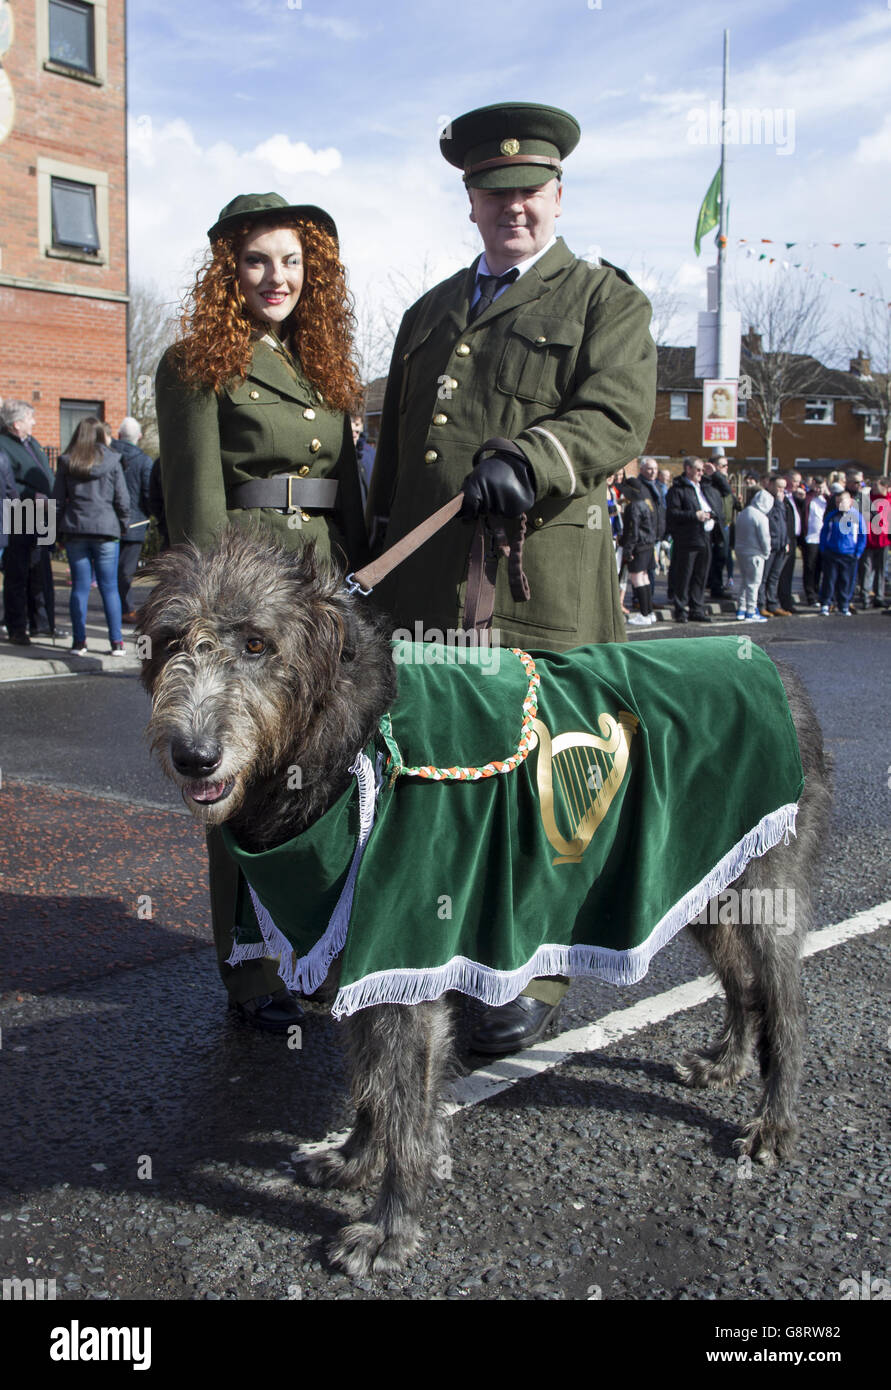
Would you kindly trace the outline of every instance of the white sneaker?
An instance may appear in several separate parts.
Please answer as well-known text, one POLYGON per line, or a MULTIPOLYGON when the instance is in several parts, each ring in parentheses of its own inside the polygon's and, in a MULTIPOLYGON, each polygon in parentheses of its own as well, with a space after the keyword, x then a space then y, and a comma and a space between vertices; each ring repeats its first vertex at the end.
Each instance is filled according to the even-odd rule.
POLYGON ((638 612, 633 614, 632 614, 626 618, 626 623, 629 627, 630 625, 639 626, 649 625, 649 618, 638 612))

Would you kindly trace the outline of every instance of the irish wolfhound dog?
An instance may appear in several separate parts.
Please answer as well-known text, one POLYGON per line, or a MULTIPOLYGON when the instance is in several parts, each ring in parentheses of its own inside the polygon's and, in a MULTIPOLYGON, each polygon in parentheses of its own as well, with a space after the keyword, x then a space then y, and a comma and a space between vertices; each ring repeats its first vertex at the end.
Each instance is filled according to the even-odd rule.
MULTIPOLYGON (((304 832, 347 789, 353 758, 372 740, 380 719, 396 698, 396 673, 383 621, 342 587, 342 579, 319 568, 310 549, 293 554, 247 538, 233 528, 210 554, 182 546, 160 557, 153 568, 156 585, 140 614, 140 631, 151 640, 141 679, 154 700, 149 735, 169 777, 180 786, 189 809, 208 827, 228 822, 242 848, 260 852, 304 832), (289 789, 288 768, 302 768, 302 792, 289 789)), ((810 886, 820 857, 829 792, 818 721, 796 677, 785 671, 783 678, 798 735, 805 780, 795 837, 752 862, 735 886, 752 890, 794 889, 794 929, 777 930, 768 924, 697 923, 690 928, 710 959, 726 993, 726 1025, 712 1048, 678 1066, 679 1076, 689 1086, 731 1086, 746 1072, 755 1046, 764 1083, 762 1102, 739 1142, 744 1152, 767 1165, 791 1153, 796 1134, 795 1097, 801 1064, 804 1014, 799 967, 800 946, 810 922, 810 886)), ((346 1022, 353 1072, 355 1127, 342 1147, 306 1163, 312 1183, 353 1188, 383 1178, 368 1220, 345 1227, 331 1249, 332 1259, 354 1275, 397 1268, 415 1249, 420 1235, 418 1216, 431 1175, 446 1144, 440 1094, 450 1062, 451 1031, 448 1001, 440 999, 411 1006, 388 1004, 358 1009, 346 1022)), ((721 720, 721 711, 698 711, 700 719, 721 720)), ((715 767, 715 788, 720 791, 722 768, 715 767)))

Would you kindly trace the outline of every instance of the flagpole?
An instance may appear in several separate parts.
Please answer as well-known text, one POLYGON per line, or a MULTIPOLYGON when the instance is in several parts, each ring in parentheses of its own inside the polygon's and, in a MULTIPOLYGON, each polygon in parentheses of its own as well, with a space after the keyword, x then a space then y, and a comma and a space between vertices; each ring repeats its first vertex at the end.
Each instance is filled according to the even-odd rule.
POLYGON ((724 274, 727 238, 727 194, 725 160, 725 141, 728 73, 729 63, 729 29, 724 29, 724 40, 721 125, 720 198, 719 209, 719 224, 717 266, 717 379, 725 380, 724 339, 724 274))

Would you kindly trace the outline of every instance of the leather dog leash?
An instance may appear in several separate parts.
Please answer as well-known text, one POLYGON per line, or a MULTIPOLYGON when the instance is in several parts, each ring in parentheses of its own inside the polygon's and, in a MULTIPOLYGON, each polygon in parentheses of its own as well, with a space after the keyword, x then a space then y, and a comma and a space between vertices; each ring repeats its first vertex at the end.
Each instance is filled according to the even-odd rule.
POLYGON ((456 496, 404 536, 401 540, 385 551, 374 561, 357 571, 346 576, 345 583, 351 593, 358 592, 369 594, 376 585, 399 564, 429 539, 460 511, 464 498, 463 492, 459 492, 456 496))
MULTIPOLYGON (((510 589, 515 602, 529 600, 530 588, 522 566, 522 552, 526 529, 525 513, 519 519, 518 529, 512 538, 508 540, 502 518, 479 517, 471 548, 465 601, 464 626, 466 630, 484 631, 490 627, 494 612, 495 588, 498 562, 501 557, 507 558, 510 589)), ((464 500, 464 493, 460 492, 372 562, 346 577, 345 583, 350 593, 359 592, 366 596, 388 574, 459 513, 464 500)), ((474 467, 484 453, 494 450, 511 453, 524 459, 522 452, 510 441, 498 438, 487 441, 473 456, 474 467)))

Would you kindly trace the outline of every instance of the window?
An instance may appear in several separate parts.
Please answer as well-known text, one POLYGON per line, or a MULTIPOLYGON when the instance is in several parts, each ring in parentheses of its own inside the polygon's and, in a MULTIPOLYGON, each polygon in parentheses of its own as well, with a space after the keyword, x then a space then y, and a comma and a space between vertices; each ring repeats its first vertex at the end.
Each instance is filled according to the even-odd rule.
POLYGON ((829 398, 812 398, 805 401, 805 423, 818 424, 834 424, 834 401, 829 398))
POLYGON ((100 247, 96 214, 96 189, 93 185, 57 178, 51 178, 52 227, 52 246, 59 248, 70 248, 87 253, 97 253, 100 247))
POLYGON ((47 257, 85 262, 95 266, 109 265, 110 230, 109 215, 109 176, 107 172, 40 156, 36 160, 38 184, 38 233, 41 252, 47 257))
POLYGON ((36 55, 38 68, 57 74, 64 79, 99 85, 106 83, 108 62, 108 0, 36 0, 36 55))
POLYGON ((880 441, 882 438, 880 412, 877 410, 869 410, 864 413, 864 439, 868 441, 880 441))
POLYGON ((104 420, 104 402, 68 400, 62 399, 60 403, 60 437, 62 452, 66 451, 76 428, 82 419, 93 415, 104 420))
POLYGON ((74 0, 49 0, 49 61, 95 75, 94 17, 92 4, 78 3, 74 0))
POLYGON ((737 417, 738 421, 746 421, 748 417, 748 396, 744 397, 739 397, 737 405, 737 417))
POLYGON ((676 420, 681 419, 685 420, 689 418, 688 409, 688 392, 672 391, 670 394, 670 419, 676 420))

